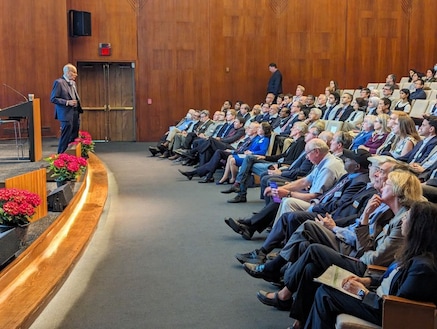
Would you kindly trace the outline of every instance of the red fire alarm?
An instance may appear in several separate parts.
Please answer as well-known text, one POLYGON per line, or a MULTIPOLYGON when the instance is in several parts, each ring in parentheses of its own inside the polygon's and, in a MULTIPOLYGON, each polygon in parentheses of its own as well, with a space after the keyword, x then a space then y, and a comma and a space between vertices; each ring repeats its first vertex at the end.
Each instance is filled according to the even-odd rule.
POLYGON ((111 54, 111 44, 109 43, 99 43, 99 56, 110 56, 111 54))

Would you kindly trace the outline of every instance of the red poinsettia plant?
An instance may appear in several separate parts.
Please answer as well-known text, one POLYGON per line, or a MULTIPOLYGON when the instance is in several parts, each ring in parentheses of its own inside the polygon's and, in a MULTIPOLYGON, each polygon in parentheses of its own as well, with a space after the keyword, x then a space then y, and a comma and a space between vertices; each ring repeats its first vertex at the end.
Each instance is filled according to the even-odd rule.
POLYGON ((82 157, 79 157, 65 153, 59 154, 54 154, 49 157, 45 159, 49 164, 48 168, 52 173, 51 177, 53 177, 57 180, 62 181, 75 179, 85 172, 87 163, 86 159, 82 157))
POLYGON ((21 190, 13 188, 0 188, 0 224, 11 226, 19 226, 28 224, 30 219, 35 213, 37 208, 41 203, 41 198, 36 194, 25 190, 21 190))
POLYGON ((90 134, 86 131, 79 131, 79 137, 74 140, 75 141, 70 144, 74 145, 81 144, 81 156, 83 157, 87 157, 89 152, 93 152, 94 150, 95 144, 92 139, 91 134, 90 134))

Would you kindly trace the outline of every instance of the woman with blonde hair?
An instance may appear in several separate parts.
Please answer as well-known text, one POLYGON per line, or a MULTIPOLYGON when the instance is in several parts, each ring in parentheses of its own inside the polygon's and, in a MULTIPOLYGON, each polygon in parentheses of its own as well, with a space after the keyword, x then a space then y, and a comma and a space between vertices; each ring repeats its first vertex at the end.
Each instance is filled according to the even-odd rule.
POLYGON ((392 130, 397 137, 392 146, 390 151, 390 155, 395 158, 398 158, 406 154, 411 151, 418 141, 420 141, 420 137, 417 132, 414 122, 411 117, 407 116, 399 116, 396 120, 393 126, 392 130))
POLYGON ((374 124, 374 131, 370 139, 363 144, 358 147, 359 149, 363 149, 371 153, 371 154, 375 154, 377 150, 385 141, 390 131, 387 125, 389 118, 388 114, 380 114, 375 117, 374 124))

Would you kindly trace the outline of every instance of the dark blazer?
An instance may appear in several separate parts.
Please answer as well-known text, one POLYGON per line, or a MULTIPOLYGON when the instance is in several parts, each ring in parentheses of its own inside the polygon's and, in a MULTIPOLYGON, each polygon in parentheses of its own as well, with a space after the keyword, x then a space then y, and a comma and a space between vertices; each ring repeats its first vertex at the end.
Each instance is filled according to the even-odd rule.
POLYGON ((242 127, 237 129, 233 128, 231 129, 227 135, 227 136, 221 139, 221 142, 226 144, 230 144, 240 139, 245 135, 245 129, 246 128, 242 127))
MULTIPOLYGON (((369 177, 368 173, 361 173, 352 179, 343 186, 338 192, 341 194, 337 196, 334 194, 326 203, 320 203, 312 207, 312 212, 321 213, 321 214, 330 213, 334 212, 339 206, 351 200, 355 200, 356 195, 362 188, 366 186, 369 181, 369 177)), ((350 174, 346 174, 335 184, 339 184, 342 180, 350 174)), ((329 190, 324 194, 328 194, 330 190, 329 190)), ((323 200, 323 194, 320 199, 323 200)))
MULTIPOLYGON (((340 121, 346 121, 350 115, 354 110, 352 106, 350 104, 344 111, 340 117, 339 119, 335 119, 335 120, 340 121)), ((342 111, 343 107, 340 107, 337 111, 336 116, 342 111)))
POLYGON ((276 96, 282 93, 282 75, 280 71, 278 70, 276 70, 271 76, 268 82, 267 91, 267 93, 272 93, 276 96))
POLYGON ((420 88, 421 89, 418 89, 410 94, 410 100, 417 99, 426 99, 426 94, 424 90, 420 88))
MULTIPOLYGON (((417 256, 412 258, 408 266, 399 270, 394 276, 390 285, 389 294, 400 297, 423 302, 429 302, 437 304, 437 271, 431 260, 425 256, 417 256)), ((369 305, 373 308, 382 310, 382 300, 376 293, 370 292, 363 298, 363 303, 369 305)), ((372 276, 372 286, 379 286, 382 281, 382 276, 372 276)))
POLYGON ((307 175, 312 169, 313 168, 313 164, 307 159, 305 155, 305 151, 303 151, 287 170, 282 171, 281 176, 289 179, 294 180, 299 177, 303 177, 307 175))
POLYGON ((359 217, 364 209, 368 201, 373 195, 377 193, 376 189, 372 187, 365 187, 358 191, 352 199, 339 205, 337 209, 331 214, 337 225, 344 227, 350 224, 355 221, 355 219, 359 217))
POLYGON ((55 80, 53 86, 50 98, 50 100, 55 106, 55 119, 62 121, 73 121, 74 107, 70 106, 66 106, 66 102, 73 99, 72 90, 68 82, 64 78, 60 78, 55 80))
POLYGON ((299 116, 300 115, 296 114, 297 115, 291 114, 290 118, 285 125, 284 131, 279 134, 287 136, 289 135, 294 124, 294 123, 299 121, 299 116))
POLYGON ((291 164, 297 159, 304 149, 305 147, 305 141, 303 136, 301 136, 292 143, 290 145, 288 149, 284 152, 278 155, 266 156, 265 160, 271 162, 277 162, 279 159, 284 158, 284 159, 283 163, 287 164, 291 164))
MULTIPOLYGON (((418 157, 415 162, 420 163, 424 160, 425 160, 431 151, 437 144, 437 136, 432 137, 425 146, 418 157)), ((398 159, 398 160, 403 161, 409 163, 414 159, 416 152, 418 152, 423 143, 423 139, 416 144, 412 150, 405 155, 399 158, 398 159)))

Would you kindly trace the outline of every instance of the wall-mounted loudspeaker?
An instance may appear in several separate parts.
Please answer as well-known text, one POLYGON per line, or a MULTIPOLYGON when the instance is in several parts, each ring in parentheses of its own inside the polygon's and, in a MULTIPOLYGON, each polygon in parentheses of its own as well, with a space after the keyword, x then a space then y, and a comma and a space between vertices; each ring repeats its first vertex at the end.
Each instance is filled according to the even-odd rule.
POLYGON ((47 198, 48 207, 49 211, 58 212, 62 212, 67 206, 73 197, 73 191, 71 186, 68 182, 67 184, 61 186, 57 188, 50 193, 47 198))
POLYGON ((70 36, 74 37, 83 36, 91 36, 91 14, 90 12, 71 10, 69 12, 69 28, 70 36))

